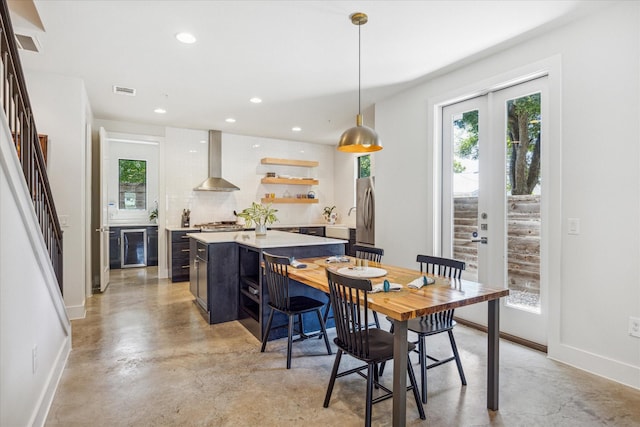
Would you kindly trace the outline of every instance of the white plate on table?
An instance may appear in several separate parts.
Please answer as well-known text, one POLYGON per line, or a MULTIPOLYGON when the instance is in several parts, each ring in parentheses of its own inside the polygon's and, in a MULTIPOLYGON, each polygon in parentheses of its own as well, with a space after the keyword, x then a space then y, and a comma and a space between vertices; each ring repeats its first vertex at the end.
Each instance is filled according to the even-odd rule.
POLYGON ((345 276, 357 278, 374 278, 384 276, 388 273, 385 269, 374 267, 368 267, 363 270, 357 270, 352 267, 344 267, 337 270, 337 273, 345 276))

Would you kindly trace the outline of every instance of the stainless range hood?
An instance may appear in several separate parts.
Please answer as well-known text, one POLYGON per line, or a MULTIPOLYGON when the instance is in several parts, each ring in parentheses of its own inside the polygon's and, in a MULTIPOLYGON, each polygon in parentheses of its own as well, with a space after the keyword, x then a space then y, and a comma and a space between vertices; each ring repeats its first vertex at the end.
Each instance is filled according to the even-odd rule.
POLYGON ((239 188, 221 177, 221 150, 222 140, 220 131, 210 130, 208 136, 209 140, 208 147, 208 153, 209 177, 198 186, 193 189, 197 191, 235 191, 239 190, 239 188))

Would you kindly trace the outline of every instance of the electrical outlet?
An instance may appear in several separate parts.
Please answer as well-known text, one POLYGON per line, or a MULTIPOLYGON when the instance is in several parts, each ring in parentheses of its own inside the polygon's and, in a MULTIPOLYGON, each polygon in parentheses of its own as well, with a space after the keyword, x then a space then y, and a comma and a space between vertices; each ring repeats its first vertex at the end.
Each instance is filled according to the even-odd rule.
POLYGON ((630 317, 629 320, 629 335, 640 338, 640 318, 634 317, 630 317))
POLYGON ((37 370, 38 365, 37 346, 36 344, 32 349, 32 373, 35 374, 37 370))

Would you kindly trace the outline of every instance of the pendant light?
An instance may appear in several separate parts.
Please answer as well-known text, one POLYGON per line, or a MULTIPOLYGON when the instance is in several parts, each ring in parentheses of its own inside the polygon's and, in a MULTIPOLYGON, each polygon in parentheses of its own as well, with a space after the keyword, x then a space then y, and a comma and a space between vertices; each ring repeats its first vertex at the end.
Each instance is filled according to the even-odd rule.
POLYGON ((363 152, 371 152, 378 151, 382 149, 381 141, 374 129, 364 126, 361 111, 361 99, 360 56, 360 27, 368 22, 368 17, 365 13, 357 12, 350 15, 351 22, 358 27, 358 113, 356 122, 356 126, 346 130, 341 137, 337 148, 339 151, 356 153, 363 152))

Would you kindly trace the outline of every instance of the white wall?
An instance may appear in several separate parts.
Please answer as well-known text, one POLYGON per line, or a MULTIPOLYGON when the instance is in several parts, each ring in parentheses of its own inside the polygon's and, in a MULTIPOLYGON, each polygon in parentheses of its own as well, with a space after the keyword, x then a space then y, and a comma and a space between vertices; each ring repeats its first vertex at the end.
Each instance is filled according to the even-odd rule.
POLYGON ((501 79, 517 78, 518 74, 534 70, 538 63, 559 64, 549 75, 555 139, 549 142, 559 154, 552 162, 548 185, 552 189, 549 226, 552 231, 551 237, 560 243, 550 249, 549 356, 564 362, 635 387, 640 387, 640 340, 627 335, 628 316, 640 316, 640 273, 638 269, 640 226, 639 122, 640 112, 640 4, 636 2, 615 3, 594 15, 569 24, 437 77, 425 80, 413 89, 376 105, 376 129, 386 143, 383 151, 376 157, 377 219, 377 244, 385 248, 385 259, 392 263, 412 265, 417 252, 434 252, 433 237, 438 231, 431 213, 435 205, 434 178, 439 172, 434 166, 437 122, 434 118, 434 107, 438 102, 484 89, 488 82, 495 84, 501 79), (567 236, 565 221, 569 217, 581 219, 581 235, 567 236), (396 237, 410 235, 416 238, 401 241, 396 237), (397 221, 409 215, 412 221, 397 221))
POLYGON ((303 193, 313 190, 319 200, 319 204, 273 204, 278 210, 279 222, 273 225, 322 223, 322 207, 334 204, 333 177, 333 148, 316 144, 228 134, 222 133, 222 177, 239 187, 240 191, 226 192, 193 191, 208 175, 207 145, 208 135, 206 130, 166 128, 166 167, 165 171, 167 226, 179 226, 183 209, 191 209, 191 224, 218 221, 236 221, 232 211, 240 211, 269 192, 274 192, 278 198, 287 190, 290 194, 303 193), (320 182, 318 186, 276 185, 264 185, 259 182, 268 171, 284 174, 317 178, 320 182), (309 168, 261 165, 260 160, 265 157, 270 157, 319 161, 319 167, 309 168))
POLYGON ((0 231, 0 425, 5 426, 43 425, 71 347, 71 327, 35 214, 32 204, 6 123, 3 117, 0 121, 0 231), (32 364, 34 350, 36 354, 36 364, 32 364))
POLYGON ((45 73, 26 72, 25 76, 37 127, 39 133, 49 135, 49 152, 47 170, 58 215, 67 223, 63 227, 63 252, 64 298, 70 318, 80 318, 85 316, 86 273, 88 252, 86 242, 88 216, 86 198, 86 152, 90 143, 86 141, 86 125, 91 119, 88 115, 87 97, 83 81, 77 78, 45 73))

